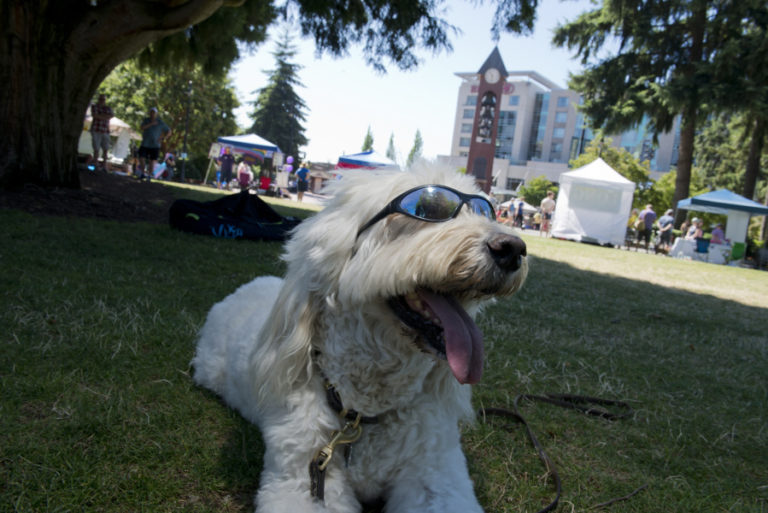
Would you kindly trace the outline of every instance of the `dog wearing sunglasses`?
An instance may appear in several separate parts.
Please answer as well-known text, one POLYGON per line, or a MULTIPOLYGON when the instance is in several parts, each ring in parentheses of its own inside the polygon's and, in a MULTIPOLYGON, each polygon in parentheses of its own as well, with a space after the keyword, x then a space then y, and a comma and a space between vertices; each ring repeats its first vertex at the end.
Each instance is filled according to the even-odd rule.
POLYGON ((213 307, 202 329, 193 363, 195 382, 215 392, 261 430, 266 451, 255 505, 257 513, 360 512, 365 504, 383 502, 386 512, 467 513, 483 511, 475 496, 460 442, 460 423, 474 420, 470 385, 482 379, 484 339, 473 318, 487 301, 516 292, 523 284, 527 271, 526 246, 509 227, 495 221, 493 208, 471 177, 443 170, 426 168, 394 173, 351 172, 333 186, 327 207, 297 227, 285 247, 286 277, 258 277, 213 307))

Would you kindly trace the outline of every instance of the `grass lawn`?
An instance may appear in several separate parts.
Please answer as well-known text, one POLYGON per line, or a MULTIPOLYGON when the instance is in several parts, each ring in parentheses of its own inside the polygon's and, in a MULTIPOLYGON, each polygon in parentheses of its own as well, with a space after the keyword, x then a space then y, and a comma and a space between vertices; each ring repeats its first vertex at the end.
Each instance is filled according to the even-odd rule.
MULTIPOLYGON (((250 511, 262 463, 260 433, 211 394, 192 385, 189 365, 198 331, 211 305, 257 275, 283 273, 280 244, 216 239, 182 233, 161 225, 33 216, 0 209, 0 511, 250 511)), ((569 392, 627 400, 636 409, 633 418, 611 422, 537 403, 524 403, 522 410, 560 472, 564 487, 559 511, 584 511, 647 484, 646 488, 630 499, 610 505, 611 512, 767 512, 768 501, 768 273, 527 236, 532 263, 528 282, 517 296, 491 304, 479 322, 486 335, 487 366, 482 383, 475 387, 476 405, 507 407, 518 393, 569 392)), ((488 512, 535 511, 551 500, 552 488, 521 426, 492 418, 465 429, 464 444, 480 500, 488 512)), ((282 213, 310 215, 292 203, 279 203, 282 213)), ((192 197, 200 193, 181 189, 177 194, 192 197)))

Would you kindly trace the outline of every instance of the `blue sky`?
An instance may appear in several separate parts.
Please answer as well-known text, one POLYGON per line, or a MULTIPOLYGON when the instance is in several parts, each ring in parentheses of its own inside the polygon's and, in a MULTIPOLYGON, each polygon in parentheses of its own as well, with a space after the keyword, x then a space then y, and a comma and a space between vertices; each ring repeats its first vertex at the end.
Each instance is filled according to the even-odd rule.
MULTIPOLYGON (((471 1, 451 0, 445 8, 445 18, 463 32, 452 37, 453 52, 434 55, 429 52, 420 52, 423 62, 416 70, 404 72, 393 69, 383 76, 366 65, 359 49, 354 48, 348 57, 336 59, 326 56, 317 59, 312 40, 297 39, 296 44, 299 51, 293 62, 303 66, 298 75, 304 86, 296 90, 308 105, 305 133, 310 142, 305 149, 309 160, 317 162, 336 162, 339 155, 359 152, 369 125, 374 137, 374 148, 383 154, 393 133, 399 162, 403 163, 412 147, 416 130, 420 130, 423 140, 423 155, 428 158, 449 153, 460 79, 455 72, 476 72, 495 46, 490 33, 494 7, 492 1, 480 6, 471 1)), ((565 88, 569 74, 580 70, 579 64, 567 50, 554 48, 551 44, 552 32, 556 25, 573 19, 582 12, 592 8, 589 0, 544 0, 540 3, 534 34, 528 38, 503 35, 498 45, 507 70, 534 70, 565 88)), ((273 27, 270 39, 255 52, 242 58, 232 73, 232 79, 243 107, 236 112, 238 123, 245 128, 251 124, 248 115, 252 107, 246 103, 256 98, 253 92, 267 84, 267 70, 274 68, 274 37, 281 29, 273 27)))

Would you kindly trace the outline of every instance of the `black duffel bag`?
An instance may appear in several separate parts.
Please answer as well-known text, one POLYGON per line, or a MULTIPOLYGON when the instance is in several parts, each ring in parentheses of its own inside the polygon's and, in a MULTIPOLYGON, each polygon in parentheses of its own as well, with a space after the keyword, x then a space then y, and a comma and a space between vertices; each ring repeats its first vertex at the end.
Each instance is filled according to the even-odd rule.
POLYGON ((176 200, 172 205, 169 212, 170 225, 177 229, 188 232, 213 236, 218 238, 283 241, 287 238, 290 231, 300 223, 300 219, 282 216, 257 196, 244 191, 239 194, 228 195, 214 201, 204 202, 182 199, 176 200))

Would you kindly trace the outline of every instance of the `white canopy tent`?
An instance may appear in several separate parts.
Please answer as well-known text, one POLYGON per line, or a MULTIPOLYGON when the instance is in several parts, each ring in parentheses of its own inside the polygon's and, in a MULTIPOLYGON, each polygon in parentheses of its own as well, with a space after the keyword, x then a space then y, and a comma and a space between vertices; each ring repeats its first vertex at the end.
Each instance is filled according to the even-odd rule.
POLYGON ((554 237, 580 241, 596 242, 602 244, 621 245, 625 239, 627 224, 632 205, 635 183, 622 176, 600 158, 571 172, 563 173, 560 177, 560 184, 551 232, 554 237))

